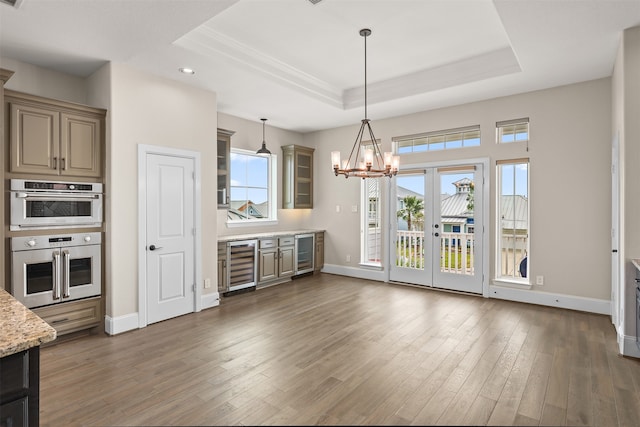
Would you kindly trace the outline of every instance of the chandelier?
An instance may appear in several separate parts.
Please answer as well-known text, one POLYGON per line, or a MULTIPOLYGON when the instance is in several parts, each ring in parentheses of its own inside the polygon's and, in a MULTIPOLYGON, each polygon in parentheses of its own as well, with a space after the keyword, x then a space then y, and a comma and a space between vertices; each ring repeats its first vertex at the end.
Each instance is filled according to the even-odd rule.
POLYGON ((346 177, 374 178, 386 176, 390 178, 397 174, 399 166, 399 156, 393 156, 391 152, 382 153, 371 128, 370 121, 367 116, 367 66, 366 39, 371 33, 371 29, 361 29, 359 34, 364 37, 365 55, 364 114, 365 118, 361 122, 361 126, 348 159, 341 161, 340 151, 332 151, 331 156, 332 166, 336 176, 343 175, 346 177), (362 139, 367 134, 371 142, 363 142, 362 139))

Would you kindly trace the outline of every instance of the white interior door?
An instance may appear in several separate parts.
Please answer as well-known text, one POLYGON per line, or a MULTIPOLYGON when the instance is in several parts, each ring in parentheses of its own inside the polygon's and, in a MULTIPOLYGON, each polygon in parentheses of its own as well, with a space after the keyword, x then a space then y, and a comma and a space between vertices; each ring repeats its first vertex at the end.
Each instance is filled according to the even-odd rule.
POLYGON ((146 153, 146 281, 147 323, 153 323, 195 311, 195 264, 194 259, 195 241, 194 222, 195 182, 194 178, 195 162, 193 158, 160 154, 146 153))
POLYGON ((612 179, 612 199, 611 214, 612 218, 611 241, 612 252, 611 255, 611 312, 612 322, 615 326, 618 333, 622 333, 621 328, 622 320, 620 314, 621 307, 622 307, 620 295, 624 295, 620 288, 620 274, 619 251, 620 247, 619 228, 620 221, 619 212, 620 189, 618 168, 619 166, 619 143, 617 133, 612 140, 612 165, 611 169, 612 179))
POLYGON ((390 280, 426 286, 481 294, 483 290, 483 164, 423 168, 403 172, 394 179, 391 192, 391 218, 395 218, 391 228, 391 252, 390 280))

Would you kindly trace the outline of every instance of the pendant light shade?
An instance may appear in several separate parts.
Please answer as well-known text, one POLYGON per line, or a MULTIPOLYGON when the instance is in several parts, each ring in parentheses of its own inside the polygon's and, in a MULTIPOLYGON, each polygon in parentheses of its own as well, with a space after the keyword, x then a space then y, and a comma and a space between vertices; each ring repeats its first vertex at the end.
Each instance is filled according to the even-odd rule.
POLYGON ((266 118, 262 118, 259 120, 262 120, 263 124, 263 139, 261 149, 257 150, 256 154, 270 155, 272 153, 266 148, 265 135, 265 123, 267 119, 266 118))
POLYGON ((343 175, 347 178, 351 176, 359 177, 363 179, 368 178, 375 178, 384 176, 391 177, 397 175, 399 167, 399 156, 393 156, 391 152, 385 152, 383 156, 372 130, 367 114, 367 58, 366 39, 371 33, 371 29, 361 29, 359 33, 364 38, 365 56, 365 69, 364 74, 365 78, 364 91, 365 96, 364 103, 364 113, 365 118, 361 121, 361 126, 348 159, 341 160, 339 151, 333 151, 331 154, 332 167, 336 176, 343 175), (370 142, 363 142, 362 138, 366 135, 370 138, 370 142))

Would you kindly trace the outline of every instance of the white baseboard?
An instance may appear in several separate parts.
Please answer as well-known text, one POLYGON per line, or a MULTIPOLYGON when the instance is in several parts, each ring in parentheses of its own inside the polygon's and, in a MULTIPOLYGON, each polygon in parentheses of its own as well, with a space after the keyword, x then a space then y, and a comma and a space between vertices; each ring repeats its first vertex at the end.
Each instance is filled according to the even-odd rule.
POLYGON ((138 320, 138 313, 133 313, 113 318, 109 316, 105 316, 105 332, 110 335, 114 335, 136 329, 138 329, 139 325, 138 320))
MULTIPOLYGON (((139 328, 139 324, 138 313, 132 313, 126 315, 113 318, 109 316, 105 316, 105 332, 110 335, 114 335, 118 334, 139 328)), ((210 294, 202 295, 201 297, 202 309, 207 309, 220 305, 219 294, 216 292, 210 294)))
MULTIPOLYGON (((611 311, 611 304, 609 300, 604 300, 544 292, 519 289, 490 285, 489 288, 489 298, 495 298, 513 301, 568 309, 588 312, 600 314, 610 315, 611 311)), ((385 275, 383 270, 371 270, 363 268, 349 267, 337 265, 325 264, 322 270, 322 272, 378 281, 385 281, 385 275)), ((634 347, 636 338, 632 337, 634 347)))
POLYGON ((219 306, 220 302, 219 294, 220 293, 216 292, 214 293, 206 294, 201 296, 201 308, 204 309, 213 308, 211 307, 219 306))
POLYGON ((326 273, 346 276, 364 279, 379 281, 385 281, 384 271, 380 270, 374 270, 370 269, 353 267, 349 267, 337 265, 325 264, 321 271, 326 273))
POLYGON ((625 336, 627 335, 621 336, 619 334, 618 339, 622 341, 622 355, 636 358, 640 358, 640 350, 637 345, 635 336, 625 336))
POLYGON ((568 309, 600 314, 611 315, 611 304, 609 300, 604 300, 582 297, 519 289, 490 285, 489 288, 489 298, 495 298, 507 300, 534 304, 568 309))

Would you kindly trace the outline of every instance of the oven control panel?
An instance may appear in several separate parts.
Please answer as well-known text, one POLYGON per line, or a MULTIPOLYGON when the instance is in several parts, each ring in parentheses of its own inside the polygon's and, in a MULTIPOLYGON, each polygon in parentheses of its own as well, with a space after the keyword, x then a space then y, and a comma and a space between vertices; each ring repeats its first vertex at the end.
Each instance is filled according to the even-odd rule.
POLYGON ((60 247, 83 246, 101 244, 101 232, 91 232, 89 233, 78 233, 58 235, 26 236, 28 237, 13 237, 11 240, 11 250, 15 251, 41 249, 60 247))

